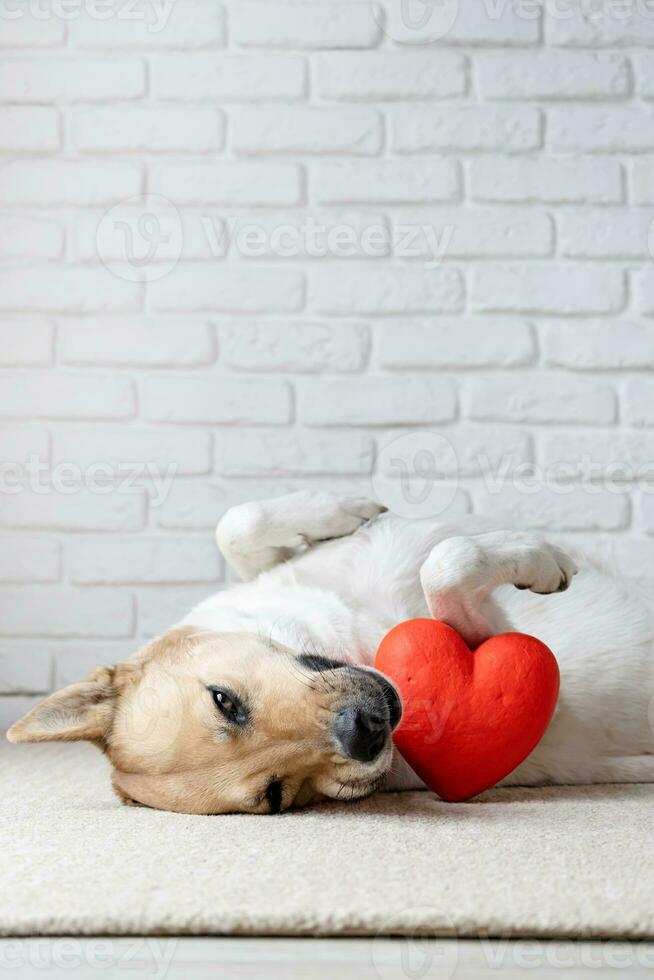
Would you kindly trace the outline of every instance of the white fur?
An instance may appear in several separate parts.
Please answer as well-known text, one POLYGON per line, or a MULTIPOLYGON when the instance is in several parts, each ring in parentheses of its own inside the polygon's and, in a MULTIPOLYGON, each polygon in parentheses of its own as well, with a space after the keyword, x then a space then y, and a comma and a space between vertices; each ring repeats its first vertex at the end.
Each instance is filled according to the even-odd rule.
MULTIPOLYGON (((361 498, 341 498, 325 493, 301 492, 267 502, 246 504, 228 511, 217 528, 217 541, 226 558, 248 582, 201 602, 183 621, 214 630, 262 633, 294 649, 318 651, 356 663, 371 665, 380 640, 397 622, 431 613, 454 626, 473 644, 509 628, 537 636, 554 650, 561 668, 561 695, 555 716, 543 740, 524 763, 505 781, 509 784, 577 783, 654 781, 654 610, 646 598, 590 561, 578 558, 579 570, 570 591, 557 592, 576 572, 576 561, 562 549, 533 534, 490 530, 487 524, 471 518, 466 528, 427 521, 407 521, 381 512, 380 506, 361 498), (528 586, 534 591, 518 591, 514 585, 528 586)), ((415 785, 417 778, 398 761, 393 787, 415 785)))

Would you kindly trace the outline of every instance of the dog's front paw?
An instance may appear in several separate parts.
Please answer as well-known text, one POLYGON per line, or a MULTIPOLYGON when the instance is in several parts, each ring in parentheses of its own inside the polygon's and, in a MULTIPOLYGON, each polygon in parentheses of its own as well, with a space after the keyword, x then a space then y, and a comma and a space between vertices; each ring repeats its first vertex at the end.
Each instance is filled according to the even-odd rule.
POLYGON ((519 559, 516 575, 515 587, 522 590, 529 590, 537 594, 546 595, 566 591, 569 587, 578 570, 576 563, 561 547, 544 542, 527 545, 526 553, 519 559))
POLYGON ((364 524, 386 511, 386 507, 373 500, 363 497, 343 497, 335 494, 319 493, 312 499, 312 519, 307 522, 305 533, 310 540, 322 540, 342 537, 352 534, 364 524))

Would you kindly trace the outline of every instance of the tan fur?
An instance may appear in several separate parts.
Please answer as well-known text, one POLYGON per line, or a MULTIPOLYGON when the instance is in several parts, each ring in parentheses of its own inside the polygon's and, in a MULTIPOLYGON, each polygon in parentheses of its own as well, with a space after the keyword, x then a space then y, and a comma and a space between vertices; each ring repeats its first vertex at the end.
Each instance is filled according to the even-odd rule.
POLYGON ((321 674, 305 670, 292 650, 247 634, 219 634, 187 627, 171 630, 116 668, 100 668, 83 681, 51 696, 10 729, 8 736, 12 741, 89 739, 104 748, 112 765, 112 784, 123 801, 187 813, 268 812, 265 790, 273 779, 283 781, 283 807, 308 803, 322 795, 357 795, 388 767, 388 753, 379 758, 379 771, 362 773, 360 764, 346 759, 335 751, 328 727, 334 710, 357 683, 345 672, 321 674), (251 720, 245 731, 232 730, 222 719, 207 688, 212 683, 231 688, 251 706, 251 720))

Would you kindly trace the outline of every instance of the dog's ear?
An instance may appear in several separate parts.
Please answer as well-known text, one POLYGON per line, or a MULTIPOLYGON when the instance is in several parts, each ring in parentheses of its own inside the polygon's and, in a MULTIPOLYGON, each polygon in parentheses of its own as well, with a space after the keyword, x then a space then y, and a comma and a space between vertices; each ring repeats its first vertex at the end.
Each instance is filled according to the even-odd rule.
POLYGON ((109 732, 119 689, 125 681, 124 673, 131 673, 131 665, 122 664, 115 668, 99 667, 83 680, 55 692, 34 708, 7 731, 7 738, 12 742, 26 742, 60 740, 67 741, 87 740, 101 743, 109 732))

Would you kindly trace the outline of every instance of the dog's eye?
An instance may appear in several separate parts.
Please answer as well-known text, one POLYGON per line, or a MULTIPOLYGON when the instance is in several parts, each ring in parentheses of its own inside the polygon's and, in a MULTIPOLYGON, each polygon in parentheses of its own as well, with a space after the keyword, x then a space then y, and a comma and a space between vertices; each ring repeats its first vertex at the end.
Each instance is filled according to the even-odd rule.
POLYGON ((246 709, 233 692, 218 687, 210 686, 208 689, 212 696, 215 705, 221 713, 227 720, 236 725, 245 725, 248 719, 248 715, 246 709))

